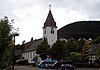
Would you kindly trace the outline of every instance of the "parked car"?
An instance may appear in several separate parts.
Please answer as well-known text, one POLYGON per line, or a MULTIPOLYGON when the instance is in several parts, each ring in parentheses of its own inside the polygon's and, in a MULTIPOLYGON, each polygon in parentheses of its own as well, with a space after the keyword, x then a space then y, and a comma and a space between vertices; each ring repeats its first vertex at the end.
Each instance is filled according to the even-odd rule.
POLYGON ((26 59, 20 59, 16 61, 16 64, 23 65, 27 65, 28 64, 28 60, 26 59))
POLYGON ((19 61, 24 61, 26 59, 19 59, 15 61, 17 62, 15 63, 21 62, 19 61))
POLYGON ((57 60, 43 60, 45 61, 41 61, 37 66, 40 68, 50 68, 52 65, 53 64, 57 62, 57 60))
POLYGON ((61 65, 64 64, 72 64, 72 60, 58 60, 60 61, 53 63, 55 64, 50 65, 52 66, 50 67, 54 69, 61 68, 61 65))
POLYGON ((76 67, 70 64, 62 64, 61 66, 61 70, 76 70, 76 67))
POLYGON ((58 61, 56 62, 50 66, 49 67, 53 69, 57 69, 61 67, 61 63, 62 62, 58 61))

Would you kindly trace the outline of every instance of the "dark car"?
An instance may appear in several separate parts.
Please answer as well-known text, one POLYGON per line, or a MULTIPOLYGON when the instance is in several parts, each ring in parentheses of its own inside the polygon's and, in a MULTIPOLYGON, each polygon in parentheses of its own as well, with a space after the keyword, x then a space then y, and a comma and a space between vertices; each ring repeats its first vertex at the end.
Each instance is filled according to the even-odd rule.
POLYGON ((54 69, 61 68, 61 65, 64 64, 72 64, 72 60, 58 60, 60 61, 53 63, 55 64, 50 65, 52 66, 50 67, 54 69))
POLYGON ((70 64, 62 64, 61 66, 61 70, 76 70, 76 67, 70 64))
POLYGON ((62 62, 58 61, 56 62, 50 66, 50 68, 55 69, 60 68, 61 67, 61 63, 62 62))

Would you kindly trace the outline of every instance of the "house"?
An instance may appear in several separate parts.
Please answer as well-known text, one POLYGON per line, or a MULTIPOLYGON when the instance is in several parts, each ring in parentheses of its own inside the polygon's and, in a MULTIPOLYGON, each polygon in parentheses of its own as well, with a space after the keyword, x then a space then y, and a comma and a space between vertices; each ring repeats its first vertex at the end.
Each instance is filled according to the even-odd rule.
POLYGON ((32 40, 25 45, 25 48, 22 54, 22 57, 25 57, 23 58, 28 60, 28 63, 34 63, 33 58, 35 57, 36 53, 36 47, 41 44, 42 40, 43 39, 39 39, 37 40, 32 41, 34 40, 32 40))
POLYGON ((92 44, 90 50, 89 63, 93 63, 96 62, 94 61, 98 59, 97 58, 96 54, 98 49, 100 49, 100 43, 99 43, 95 45, 92 44))

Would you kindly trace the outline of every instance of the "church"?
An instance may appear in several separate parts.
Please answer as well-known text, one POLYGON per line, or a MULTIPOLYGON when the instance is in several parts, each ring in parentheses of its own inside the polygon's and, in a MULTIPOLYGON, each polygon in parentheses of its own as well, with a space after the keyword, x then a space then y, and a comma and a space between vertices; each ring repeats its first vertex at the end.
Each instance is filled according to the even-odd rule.
MULTIPOLYGON (((53 17, 51 10, 51 5, 49 5, 49 12, 45 22, 44 21, 43 30, 43 38, 37 40, 33 40, 33 37, 30 42, 26 43, 25 48, 22 54, 22 57, 25 57, 23 58, 28 60, 28 63, 34 63, 33 58, 35 57, 36 53, 36 48, 40 43, 41 45, 41 41, 42 42, 44 38, 46 38, 48 43, 50 46, 51 48, 52 46, 57 40, 57 28, 56 23, 53 17)), ((40 62, 40 59, 39 60, 40 62)))

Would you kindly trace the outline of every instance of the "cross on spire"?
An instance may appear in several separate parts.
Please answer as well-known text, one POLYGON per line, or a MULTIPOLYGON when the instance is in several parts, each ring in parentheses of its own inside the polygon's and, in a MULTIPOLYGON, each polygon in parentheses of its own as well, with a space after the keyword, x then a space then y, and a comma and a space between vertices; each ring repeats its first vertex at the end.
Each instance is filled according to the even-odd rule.
POLYGON ((51 5, 49 5, 49 10, 51 10, 51 5))

